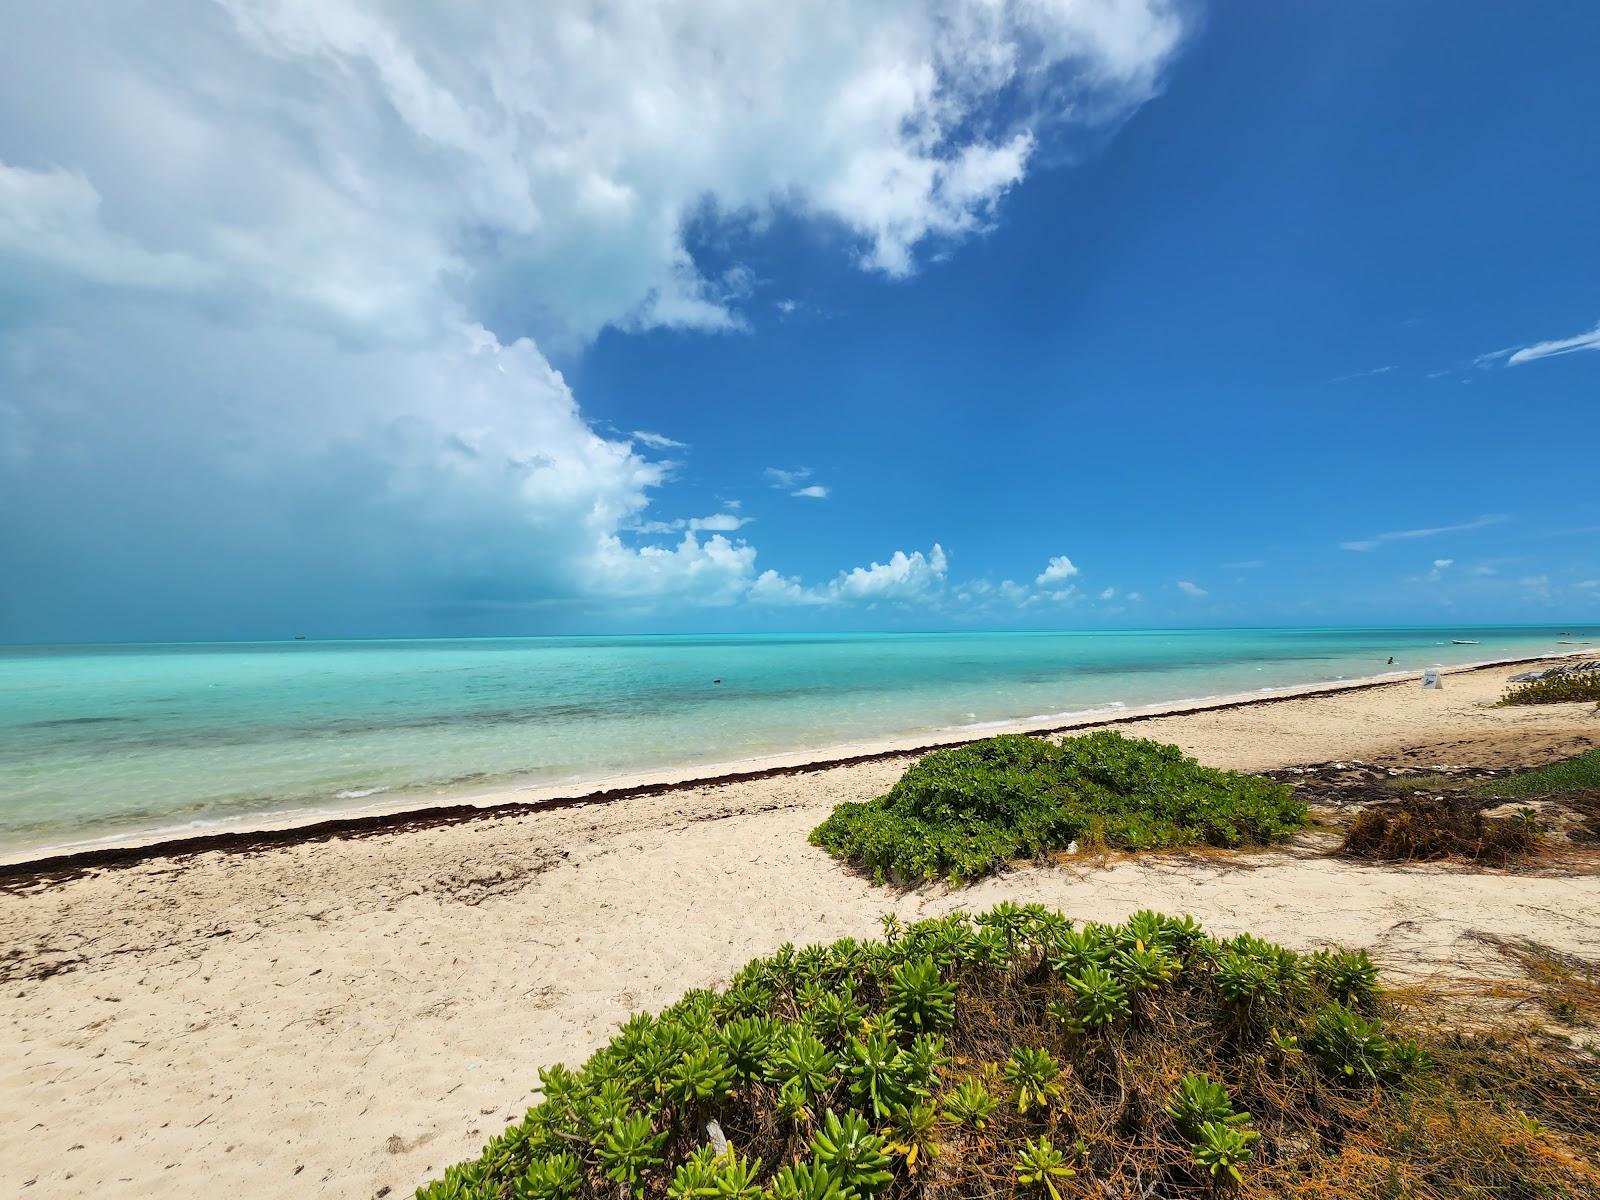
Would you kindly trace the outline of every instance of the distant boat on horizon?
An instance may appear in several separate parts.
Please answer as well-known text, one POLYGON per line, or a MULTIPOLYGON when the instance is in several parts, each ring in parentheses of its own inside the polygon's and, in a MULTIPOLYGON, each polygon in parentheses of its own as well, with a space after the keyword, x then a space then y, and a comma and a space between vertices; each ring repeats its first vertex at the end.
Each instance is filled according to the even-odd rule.
POLYGON ((293 640, 300 641, 306 640, 306 635, 294 635, 293 640))
POLYGON ((1459 645, 1476 645, 1481 644, 1479 641, 1466 639, 1452 639, 1452 644, 1459 645))

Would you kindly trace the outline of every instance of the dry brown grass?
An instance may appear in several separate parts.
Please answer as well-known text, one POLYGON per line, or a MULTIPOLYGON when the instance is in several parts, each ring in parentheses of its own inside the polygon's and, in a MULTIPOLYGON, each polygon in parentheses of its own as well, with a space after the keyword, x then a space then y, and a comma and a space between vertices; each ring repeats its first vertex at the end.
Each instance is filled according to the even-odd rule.
POLYGON ((1411 796, 1399 802, 1371 807, 1359 813, 1349 825, 1340 852, 1346 856, 1377 860, 1411 862, 1456 858, 1492 866, 1501 866, 1530 857, 1542 849, 1546 841, 1532 817, 1524 814, 1498 818, 1486 817, 1479 808, 1468 802, 1437 797, 1411 796))

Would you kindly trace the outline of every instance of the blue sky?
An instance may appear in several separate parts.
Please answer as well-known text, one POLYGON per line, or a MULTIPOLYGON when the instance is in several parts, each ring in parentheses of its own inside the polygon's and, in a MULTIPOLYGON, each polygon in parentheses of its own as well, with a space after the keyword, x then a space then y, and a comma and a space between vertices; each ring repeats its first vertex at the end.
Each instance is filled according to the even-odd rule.
POLYGON ((486 4, 470 23, 427 6, 291 0, 272 6, 191 2, 137 11, 68 3, 0 20, 0 259, 0 641, 728 629, 1007 627, 1600 620, 1600 504, 1593 461, 1600 427, 1600 155, 1594 151, 1596 6, 1428 3, 936 5, 632 6, 486 4))

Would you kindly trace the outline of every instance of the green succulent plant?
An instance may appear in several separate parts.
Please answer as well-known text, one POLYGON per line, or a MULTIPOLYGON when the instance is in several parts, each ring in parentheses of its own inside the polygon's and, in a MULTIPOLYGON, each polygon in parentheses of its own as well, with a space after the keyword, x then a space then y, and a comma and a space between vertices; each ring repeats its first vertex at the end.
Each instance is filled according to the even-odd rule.
POLYGON ((1362 1016, 1335 1002, 1320 1010, 1307 1037, 1307 1044, 1326 1073, 1352 1082, 1364 1080, 1375 1082, 1388 1070, 1391 1047, 1380 1022, 1362 1016))
POLYGON ((1343 1006, 1365 1012, 1372 1012, 1377 1002, 1377 969, 1365 951, 1342 951, 1321 951, 1311 956, 1310 965, 1312 977, 1331 999, 1343 1006))
POLYGON ((822 1094, 832 1086, 838 1065, 837 1059, 815 1035, 801 1028, 795 1028, 775 1059, 776 1077, 786 1085, 796 1085, 803 1093, 822 1094))
POLYGON ((646 1177, 664 1165, 661 1150, 667 1136, 666 1131, 656 1132, 647 1117, 637 1113, 614 1121, 610 1130, 601 1135, 594 1148, 596 1156, 604 1176, 634 1193, 641 1191, 646 1177))
POLYGON ((851 1095, 861 1106, 869 1108, 875 1118, 882 1119, 897 1105, 907 1102, 912 1097, 906 1078, 906 1063, 901 1049, 889 1031, 879 1028, 850 1044, 844 1063, 844 1071, 850 1082, 851 1095))
POLYGON ((1206 1122, 1200 1126, 1191 1148, 1194 1162, 1214 1179, 1225 1177, 1237 1183, 1244 1180, 1239 1166, 1252 1157, 1252 1144, 1260 1137, 1256 1131, 1218 1122, 1206 1122))
POLYGON ((842 1118, 831 1109, 810 1142, 814 1162, 831 1173, 843 1191, 870 1196, 882 1191, 894 1179, 889 1170, 890 1160, 885 1152, 883 1139, 872 1133, 860 1114, 850 1110, 842 1118))
POLYGON ((1078 1030, 1098 1028, 1129 1016, 1131 1011, 1127 991, 1121 980, 1104 967, 1090 963, 1075 975, 1069 975, 1066 980, 1073 993, 1067 1020, 1069 1027, 1078 1030))
POLYGON ((1172 981, 1178 973, 1181 965, 1176 957, 1159 945, 1147 945, 1141 939, 1134 947, 1118 951, 1113 959, 1114 971, 1128 990, 1135 993, 1160 987, 1172 981))
POLYGON ((944 1096, 944 1112, 947 1118, 978 1131, 984 1130, 993 1119, 1000 1103, 981 1082, 974 1078, 967 1078, 944 1096))
POLYGON ((769 1189, 772 1200, 849 1200, 858 1193, 844 1191, 837 1177, 826 1167, 819 1163, 803 1162, 784 1166, 775 1175, 769 1189))
POLYGON ((1059 1081, 1060 1067, 1054 1058, 1045 1049, 1022 1046, 1015 1049, 1002 1070, 1003 1079, 1012 1087, 1018 1112, 1024 1114, 1031 1108, 1047 1108, 1060 1096, 1061 1088, 1059 1081))
POLYGON ((680 1060, 673 1068, 668 1077, 665 1089, 667 1096, 678 1104, 688 1106, 720 1099, 731 1093, 735 1079, 735 1070, 721 1046, 707 1043, 680 1060))
POLYGON ((572 1152, 562 1152, 546 1157, 533 1160, 521 1176, 516 1179, 513 1186, 514 1200, 569 1200, 577 1194, 584 1181, 582 1161, 572 1152))
POLYGON ((738 1019, 723 1026, 718 1035, 724 1057, 732 1069, 734 1079, 741 1082, 767 1082, 772 1079, 776 1066, 774 1062, 782 1040, 783 1028, 781 1023, 770 1018, 751 1016, 738 1019))
POLYGON ((932 957, 895 967, 889 989, 891 1002, 889 1012, 900 1026, 921 1032, 947 1029, 954 1021, 955 986, 943 980, 932 957))
POLYGON ((937 1124, 937 1112, 931 1104, 918 1103, 899 1107, 891 1114, 889 1125, 891 1136, 885 1146, 886 1150, 902 1157, 909 1172, 915 1173, 920 1165, 935 1155, 935 1132, 937 1124))
POLYGON ((806 1022, 821 1039, 830 1046, 839 1047, 857 1034, 866 1015, 865 1009, 857 1002, 853 986, 847 981, 837 988, 818 996, 805 1013, 806 1022))
POLYGON ((1249 1112, 1236 1112, 1226 1087, 1205 1074, 1186 1074, 1179 1082, 1165 1110, 1185 1136, 1196 1138, 1199 1130, 1204 1124, 1241 1125, 1251 1120, 1249 1112))
POLYGON ((711 1145, 696 1148, 677 1169, 666 1193, 674 1200, 759 1200, 763 1191, 758 1181, 759 1163, 729 1150, 719 1155, 711 1145))
POLYGON ((1045 1189, 1053 1200, 1062 1200, 1055 1181, 1073 1178, 1077 1172, 1065 1164, 1065 1155, 1053 1146, 1047 1137, 1041 1135, 1038 1139, 1025 1142, 1013 1165, 1013 1170, 1020 1184, 1045 1189))

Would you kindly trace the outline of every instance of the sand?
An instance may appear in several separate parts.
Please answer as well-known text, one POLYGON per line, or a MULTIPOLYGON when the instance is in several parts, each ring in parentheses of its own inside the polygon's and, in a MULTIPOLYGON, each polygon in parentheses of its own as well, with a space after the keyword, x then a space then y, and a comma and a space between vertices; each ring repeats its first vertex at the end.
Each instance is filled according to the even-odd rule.
MULTIPOLYGON (((0 1069, 0 1195, 170 1195, 203 1188, 251 1196, 404 1196, 523 1112, 539 1065, 581 1061, 630 1010, 662 1008, 688 988, 723 983, 740 964, 779 945, 872 934, 885 910, 913 919, 1008 898, 1042 901, 1081 918, 1119 919, 1141 906, 1191 912, 1221 934, 1250 930, 1302 950, 1333 943, 1369 947, 1391 973, 1410 977, 1504 969, 1473 935, 1527 936, 1568 952, 1600 958, 1600 875, 1581 866, 1510 873, 1443 867, 1365 866, 1326 857, 1309 843, 1264 853, 1214 858, 1165 855, 1124 862, 1019 869, 955 894, 940 884, 905 893, 872 887, 804 840, 835 802, 880 794, 909 757, 632 797, 624 801, 291 844, 245 853, 212 852, 97 871, 0 896, 0 1009, 8 1050, 0 1069)), ((1341 759, 1482 764, 1547 759, 1600 744, 1591 706, 1492 709, 1508 668, 1450 674, 1444 691, 1422 692, 1414 681, 1228 710, 1151 718, 1124 731, 1176 742, 1205 762, 1248 770, 1341 759)))

